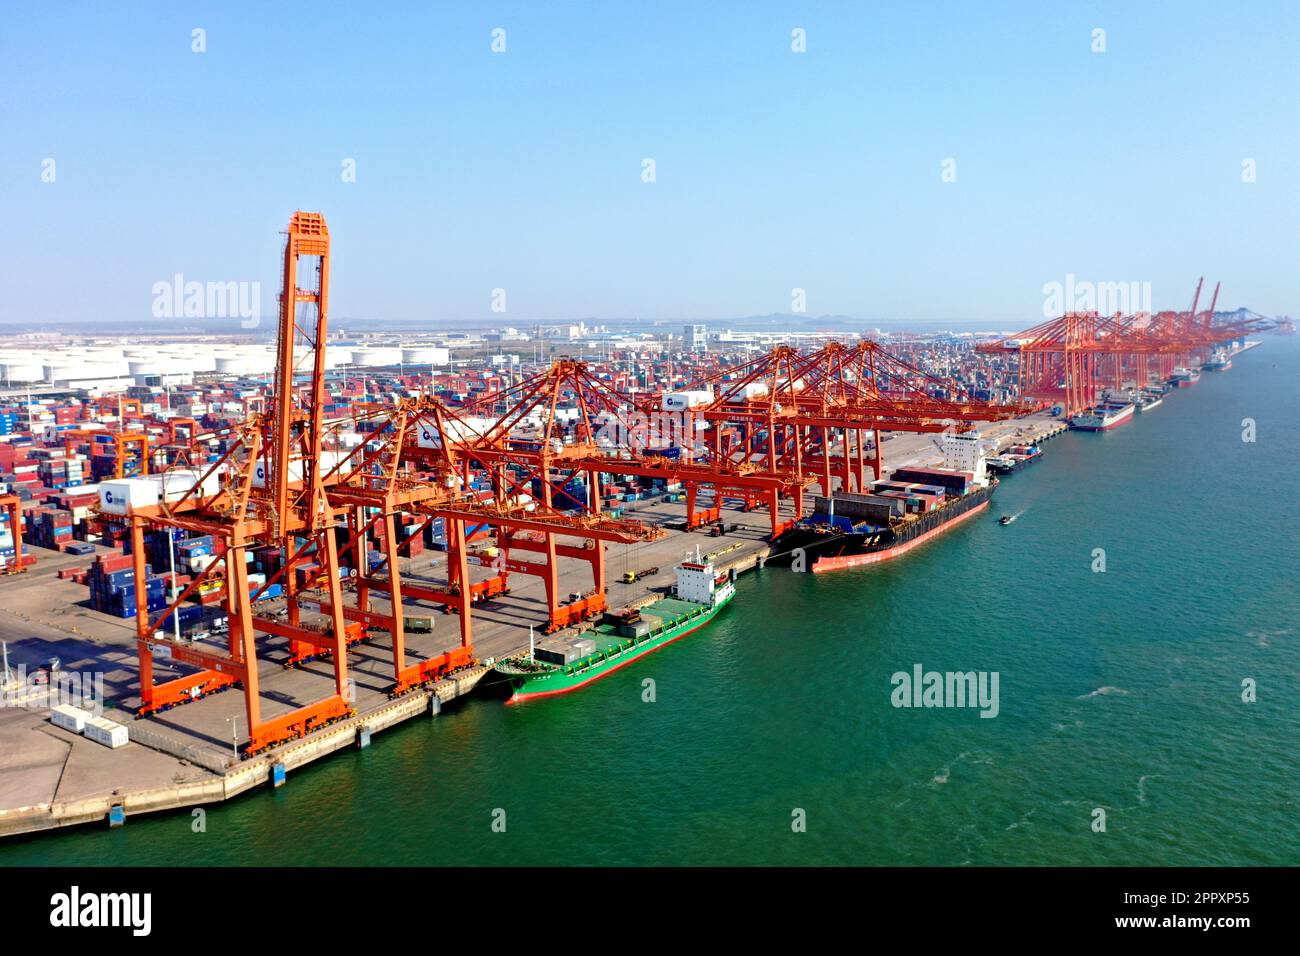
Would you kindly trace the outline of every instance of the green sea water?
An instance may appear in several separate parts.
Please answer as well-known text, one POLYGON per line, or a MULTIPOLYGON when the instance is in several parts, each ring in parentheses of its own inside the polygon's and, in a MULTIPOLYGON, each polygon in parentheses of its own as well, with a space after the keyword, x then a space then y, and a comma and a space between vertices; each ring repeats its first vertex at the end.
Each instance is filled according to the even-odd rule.
POLYGON ((815 576, 774 569, 743 576, 737 599, 712 626, 572 695, 516 706, 476 699, 377 735, 368 751, 342 753, 292 774, 287 785, 207 809, 206 833, 193 833, 188 811, 131 819, 123 829, 88 828, 0 843, 0 865, 315 864, 1036 864, 1145 865, 1300 864, 1300 540, 1300 341, 1269 337, 1265 344, 1110 434, 1066 434, 1046 444, 1042 461, 1004 480, 989 511, 900 560, 874 568, 815 576), (891 705, 891 675, 920 663, 926 670, 998 672, 999 714, 986 720, 973 709, 903 709, 891 705), (1018 522, 1002 528, 995 515, 1024 510, 1018 522), (1256 442, 1241 440, 1245 418, 1255 420, 1256 442), (1255 681, 1257 701, 1242 702, 1245 679, 1255 681), (1106 832, 1092 830, 1097 807, 1106 811, 1106 832), (644 679, 654 680, 655 702, 643 701, 644 679), (1094 572, 1095 548, 1105 551, 1105 572, 1094 572))

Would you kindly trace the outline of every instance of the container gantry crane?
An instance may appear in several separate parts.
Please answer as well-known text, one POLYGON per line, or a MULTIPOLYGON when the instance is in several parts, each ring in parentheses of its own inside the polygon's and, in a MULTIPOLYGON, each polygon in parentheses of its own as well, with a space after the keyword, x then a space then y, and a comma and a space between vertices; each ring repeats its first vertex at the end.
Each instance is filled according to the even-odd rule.
MULTIPOLYGON (((237 426, 225 454, 207 466, 187 471, 174 468, 160 475, 160 503, 132 510, 129 517, 136 581, 145 580, 144 531, 148 528, 179 529, 213 537, 219 559, 210 563, 155 616, 151 615, 143 586, 136 589, 141 714, 149 714, 239 683, 244 691, 250 754, 352 715, 346 647, 366 636, 366 619, 343 600, 346 566, 339 553, 356 542, 347 536, 347 516, 359 507, 376 511, 372 523, 415 501, 445 494, 439 487, 408 482, 389 440, 367 455, 326 452, 326 438, 337 425, 324 417, 324 345, 327 337, 330 251, 328 230, 320 214, 299 212, 292 217, 285 242, 275 378, 268 408, 237 426), (269 718, 262 713, 257 639, 262 636, 287 639, 293 660, 311 656, 327 657, 333 666, 333 693, 269 718), (229 629, 225 653, 169 637, 173 614, 206 582, 219 582, 229 629), (280 566, 263 584, 251 587, 247 566, 257 548, 274 548, 280 566), (195 673, 154 684, 154 660, 158 656, 196 669, 195 673), (259 599, 278 584, 285 594, 284 619, 259 610, 259 599)), ((407 687, 473 660, 468 642, 414 672, 404 665, 401 624, 393 626, 395 687, 407 687)), ((400 596, 400 585, 394 577, 393 595, 400 596)))
MULTIPOLYGON (((691 389, 711 392, 714 398, 691 411, 710 424, 711 461, 732 464, 762 461, 770 473, 791 475, 793 485, 805 487, 814 480, 828 495, 838 479, 840 489, 864 491, 868 486, 867 468, 876 480, 882 476, 881 431, 936 433, 1024 414, 1026 407, 976 401, 955 381, 932 375, 894 355, 870 339, 850 345, 834 341, 808 354, 784 345, 737 368, 696 383, 691 389)), ((796 519, 803 509, 796 503, 796 519)))
POLYGON ((1143 314, 1102 317, 1095 312, 1069 313, 1004 339, 978 344, 977 353, 1016 356, 1019 395, 1047 402, 1060 402, 1067 417, 1093 406, 1102 388, 1142 387, 1154 381, 1166 381, 1180 362, 1199 366, 1215 347, 1265 328, 1267 322, 1255 319, 1218 324, 1213 320, 1220 287, 1216 284, 1208 311, 1198 312, 1204 278, 1197 282, 1190 309, 1185 312, 1167 311, 1151 316, 1143 314))
POLYGON ((213 536, 219 557, 196 574, 157 615, 150 613, 145 587, 135 589, 142 716, 237 685, 243 688, 249 740, 245 753, 256 753, 353 715, 347 646, 386 631, 392 650, 392 694, 405 693, 473 662, 471 606, 481 585, 471 581, 465 523, 545 531, 589 540, 640 541, 659 533, 633 522, 583 521, 545 509, 523 516, 494 500, 482 501, 470 492, 463 429, 453 428, 454 416, 431 398, 360 407, 357 414, 337 419, 325 418, 324 347, 327 338, 330 250, 328 230, 320 214, 299 212, 291 219, 285 245, 273 392, 265 410, 224 433, 228 450, 215 461, 187 469, 174 466, 160 475, 160 501, 127 511, 136 581, 146 579, 144 533, 151 527, 213 536), (291 664, 320 657, 332 664, 333 693, 269 717, 262 712, 258 640, 285 639, 291 664), (446 521, 449 581, 445 592, 404 585, 397 552, 396 519, 403 514, 446 521), (436 600, 460 615, 460 645, 416 661, 407 660, 404 604, 407 598, 436 600), (209 583, 218 584, 230 629, 225 651, 175 639, 172 626, 181 606, 209 583), (277 554, 279 567, 262 583, 251 586, 247 566, 254 550, 277 554), (155 684, 154 667, 156 658, 190 667, 194 672, 155 684), (279 584, 284 594, 283 611, 271 613, 260 600, 279 584), (368 538, 380 529, 385 553, 374 567, 369 560, 368 538), (340 436, 363 430, 370 439, 348 449, 340 436), (437 435, 432 456, 416 437, 431 429, 437 435), (372 603, 376 593, 387 599, 386 611, 372 603))

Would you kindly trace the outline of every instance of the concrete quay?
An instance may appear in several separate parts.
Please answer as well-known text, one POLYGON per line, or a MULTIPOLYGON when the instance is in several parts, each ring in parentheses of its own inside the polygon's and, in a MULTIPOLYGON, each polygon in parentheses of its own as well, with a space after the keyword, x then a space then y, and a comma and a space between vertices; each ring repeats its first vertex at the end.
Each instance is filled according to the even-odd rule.
MULTIPOLYGON (((39 701, 0 708, 0 836, 103 822, 118 808, 128 821, 134 815, 216 803, 274 782, 279 770, 286 774, 338 750, 367 744, 371 735, 413 718, 422 718, 473 692, 490 669, 486 662, 527 650, 529 623, 540 627, 546 616, 541 580, 513 574, 510 593, 474 606, 474 645, 480 663, 432 686, 392 700, 386 695, 392 679, 392 659, 381 635, 348 649, 356 715, 250 759, 239 759, 235 747, 246 740, 241 691, 228 691, 138 721, 130 718, 137 704, 134 624, 92 610, 85 587, 55 577, 60 568, 84 565, 88 558, 39 551, 41 561, 27 573, 4 584, 6 614, 0 616, 0 638, 8 642, 10 664, 33 670, 57 655, 65 671, 103 675, 106 716, 126 724, 132 743, 114 751, 51 725, 39 701)), ((719 570, 745 573, 769 555, 767 512, 723 509, 724 535, 670 530, 660 541, 607 547, 607 598, 610 608, 643 605, 663 595, 673 584, 672 566, 687 556, 712 555, 719 570), (660 570, 629 584, 622 582, 625 571, 660 570)), ((283 641, 264 642, 261 703, 268 718, 326 696, 333 689, 333 669, 326 660, 287 670, 280 665, 289 655, 283 641)), ((1015 443, 1044 441, 1066 430, 1062 420, 1042 414, 981 427, 991 454, 1015 443)), ((941 456, 930 436, 895 432, 882 441, 886 469, 938 463, 941 456)), ((431 657, 459 643, 458 618, 436 612, 433 634, 407 634, 410 658, 431 657)), ((439 585, 445 582, 445 554, 429 552, 403 562, 406 579, 439 585)), ((648 499, 630 504, 625 514, 663 525, 678 524, 684 506, 648 499)), ((586 563, 561 558, 562 589, 584 591, 591 587, 586 563)), ((430 607, 408 600, 408 613, 430 613, 430 607)), ((387 609, 382 594, 371 595, 377 611, 387 609)), ((172 676, 160 661, 158 680, 172 676)))

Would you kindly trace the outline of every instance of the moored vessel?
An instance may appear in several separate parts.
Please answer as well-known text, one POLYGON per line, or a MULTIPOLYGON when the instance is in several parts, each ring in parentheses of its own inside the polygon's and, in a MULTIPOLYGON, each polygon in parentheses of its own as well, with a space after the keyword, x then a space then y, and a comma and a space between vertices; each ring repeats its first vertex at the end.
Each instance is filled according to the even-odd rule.
POLYGON ((945 435, 941 446, 944 452, 943 467, 912 467, 895 469, 888 480, 875 481, 867 495, 840 491, 815 498, 814 513, 777 537, 772 544, 772 554, 765 563, 816 573, 868 565, 899 557, 985 509, 999 481, 988 476, 979 432, 945 435))
POLYGON ((1144 412, 1153 409, 1161 404, 1163 400, 1163 394, 1159 392, 1144 390, 1134 399, 1134 405, 1137 412, 1144 412))
POLYGON ((1107 401, 1098 404, 1084 412, 1073 416, 1069 423, 1072 429, 1087 431, 1099 431, 1112 429, 1131 420, 1136 406, 1130 402, 1107 401))
POLYGON ((1030 445, 1019 444, 1010 446, 999 455, 985 457, 986 468, 996 474, 1005 474, 1016 470, 1034 461, 1042 455, 1042 449, 1037 445, 1030 445))
POLYGON ((674 569, 677 579, 674 597, 657 600, 643 607, 607 613, 601 623, 577 636, 548 638, 534 644, 528 656, 509 657, 495 664, 495 670, 511 684, 512 694, 507 703, 567 693, 581 688, 710 623, 715 616, 735 597, 735 586, 729 574, 718 575, 713 564, 698 557, 694 561, 684 561, 674 569))
POLYGON ((1225 371, 1231 368, 1232 362, 1230 355, 1226 352, 1218 352, 1201 367, 1206 371, 1225 371))

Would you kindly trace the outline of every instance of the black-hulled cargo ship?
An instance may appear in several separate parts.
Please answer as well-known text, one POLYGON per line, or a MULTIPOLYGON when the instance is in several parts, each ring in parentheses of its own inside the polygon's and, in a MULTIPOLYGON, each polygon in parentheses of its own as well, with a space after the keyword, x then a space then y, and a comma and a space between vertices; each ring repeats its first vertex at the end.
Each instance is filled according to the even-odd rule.
POLYGON ((944 437, 945 468, 897 468, 887 480, 873 482, 870 494, 839 492, 815 499, 814 513, 778 536, 772 544, 772 555, 764 563, 817 573, 872 564, 898 557, 986 509, 998 482, 987 475, 977 432, 944 437))
POLYGON ((835 496, 835 508, 840 513, 832 515, 819 510, 830 505, 822 498, 817 499, 818 512, 779 536, 773 544, 773 556, 764 563, 780 566, 791 566, 816 573, 876 563, 897 557, 954 526, 987 506, 997 483, 996 479, 960 497, 951 497, 932 510, 882 525, 870 520, 855 521, 843 511, 853 508, 851 498, 870 496, 835 496))

